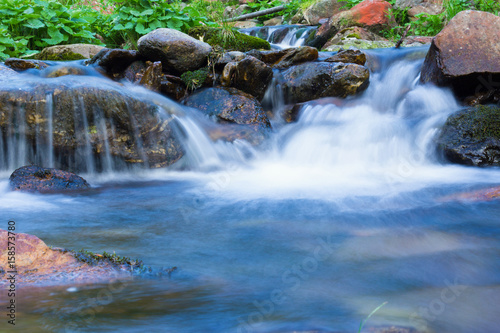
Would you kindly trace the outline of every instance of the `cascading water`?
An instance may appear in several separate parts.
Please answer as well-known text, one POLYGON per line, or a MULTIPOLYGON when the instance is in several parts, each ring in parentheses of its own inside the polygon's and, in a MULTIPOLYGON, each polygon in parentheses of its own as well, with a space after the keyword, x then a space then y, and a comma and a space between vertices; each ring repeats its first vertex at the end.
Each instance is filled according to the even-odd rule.
POLYGON ((266 27, 260 27, 241 29, 240 32, 267 40, 274 49, 281 49, 293 47, 299 47, 305 45, 307 41, 313 37, 318 27, 308 26, 300 26, 288 25, 290 26, 266 27))

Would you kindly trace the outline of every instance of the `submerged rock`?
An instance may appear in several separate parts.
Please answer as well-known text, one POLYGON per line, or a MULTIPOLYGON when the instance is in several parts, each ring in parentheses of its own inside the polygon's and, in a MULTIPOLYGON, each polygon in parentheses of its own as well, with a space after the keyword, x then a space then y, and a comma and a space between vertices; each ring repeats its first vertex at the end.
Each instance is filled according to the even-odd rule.
POLYGON ((0 81, 6 80, 11 77, 18 75, 19 74, 15 71, 1 64, 0 65, 0 81))
POLYGON ((184 105, 195 108, 201 111, 208 116, 215 117, 216 121, 220 123, 233 123, 247 125, 253 125, 259 128, 264 129, 270 128, 270 122, 262 107, 256 98, 246 93, 234 88, 217 87, 198 90, 183 100, 184 105))
POLYGON ((172 74, 181 74, 187 71, 192 71, 201 68, 207 64, 207 58, 212 49, 210 45, 174 29, 163 28, 159 28, 141 37, 138 41, 138 46, 139 54, 144 58, 153 62, 162 61, 163 69, 172 74))
POLYGON ((176 112, 174 105, 163 105, 161 100, 138 94, 132 95, 118 84, 103 79, 71 76, 66 76, 49 80, 36 80, 28 82, 21 80, 10 81, 0 86, 0 127, 5 139, 15 138, 22 128, 23 140, 17 143, 25 142, 26 146, 16 147, 31 152, 28 157, 31 162, 43 164, 49 150, 53 149, 53 159, 57 168, 69 170, 90 172, 89 167, 94 161, 96 170, 116 165, 137 164, 152 167, 160 167, 169 165, 177 161, 183 154, 180 144, 176 138, 170 124, 173 119, 167 112, 176 112), (167 110, 161 115, 158 104, 167 110), (36 147, 33 153, 32 147, 36 147))
POLYGON ((477 11, 462 11, 453 18, 450 22, 433 40, 422 68, 421 75, 421 82, 430 82, 442 86, 451 86, 458 97, 462 98, 486 91, 500 91, 500 50, 498 39, 500 32, 500 18, 490 13, 477 11))
POLYGON ((50 248, 39 238, 33 235, 19 233, 15 233, 16 254, 15 263, 11 265, 8 260, 8 236, 13 236, 8 231, 0 229, 0 286, 4 289, 10 284, 8 271, 16 270, 15 282, 16 286, 28 285, 35 286, 98 283, 119 279, 129 279, 143 268, 140 262, 132 261, 127 258, 119 258, 122 260, 113 260, 112 256, 94 255, 103 259, 92 262, 81 257, 90 255, 60 249, 50 248))
POLYGON ((495 187, 466 192, 459 193, 440 198, 439 201, 445 201, 443 202, 452 201, 467 201, 476 202, 485 201, 496 200, 500 199, 500 186, 495 187))
POLYGON ((292 67, 282 72, 284 80, 283 86, 288 98, 288 102, 300 103, 323 97, 346 97, 362 91, 368 86, 369 78, 369 72, 366 67, 354 64, 319 62, 317 63, 306 63, 292 67))
POLYGON ((449 117, 443 127, 440 135, 437 141, 438 150, 451 162, 468 165, 479 166, 500 166, 500 108, 496 107, 482 106, 478 106, 456 112, 449 117))
POLYGON ((57 169, 49 168, 44 168, 33 165, 19 168, 12 173, 9 179, 10 188, 15 191, 42 192, 50 192, 87 189, 91 186, 83 178, 73 173, 57 169))
POLYGON ((28 60, 16 58, 9 58, 5 60, 5 65, 10 68, 19 71, 23 71, 25 70, 34 68, 35 69, 40 69, 47 68, 48 66, 49 65, 41 61, 35 60, 28 60))

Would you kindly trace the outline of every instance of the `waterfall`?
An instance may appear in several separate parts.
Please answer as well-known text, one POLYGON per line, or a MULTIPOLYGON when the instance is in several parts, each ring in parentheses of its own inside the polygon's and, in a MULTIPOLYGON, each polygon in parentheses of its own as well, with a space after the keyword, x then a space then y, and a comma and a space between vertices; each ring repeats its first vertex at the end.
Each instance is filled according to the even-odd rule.
POLYGON ((290 25, 284 25, 286 26, 266 27, 260 27, 240 29, 240 32, 267 40, 271 44, 272 48, 281 49, 306 45, 307 40, 315 34, 317 27, 310 26, 290 25))

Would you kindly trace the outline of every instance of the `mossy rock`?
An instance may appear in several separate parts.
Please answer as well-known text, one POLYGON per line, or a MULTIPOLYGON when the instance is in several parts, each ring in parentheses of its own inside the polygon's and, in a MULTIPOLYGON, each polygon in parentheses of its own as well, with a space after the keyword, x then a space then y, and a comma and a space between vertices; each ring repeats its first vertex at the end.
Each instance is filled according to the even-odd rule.
POLYGON ((270 50, 271 48, 270 43, 260 38, 247 35, 231 29, 204 27, 194 27, 189 30, 189 35, 197 39, 199 39, 213 46, 219 45, 227 51, 237 51, 246 52, 255 49, 259 49, 270 50))
POLYGON ((481 166, 500 166, 500 108, 493 106, 485 106, 481 105, 476 107, 464 109, 453 114, 449 117, 443 127, 437 143, 439 151, 451 162, 468 165, 481 166))
POLYGON ((89 44, 70 44, 68 45, 57 45, 45 48, 40 53, 36 54, 36 59, 40 60, 57 61, 70 61, 86 59, 90 59, 104 48, 101 46, 89 44))

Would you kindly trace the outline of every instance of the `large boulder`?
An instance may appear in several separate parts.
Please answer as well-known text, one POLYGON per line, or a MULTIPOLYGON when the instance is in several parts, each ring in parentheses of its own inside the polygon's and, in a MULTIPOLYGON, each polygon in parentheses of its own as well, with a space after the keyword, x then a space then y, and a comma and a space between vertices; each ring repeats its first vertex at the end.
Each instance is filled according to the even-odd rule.
POLYGON ((500 166, 500 108, 496 107, 478 106, 477 107, 465 109, 451 115, 447 120, 438 138, 437 143, 438 150, 451 162, 468 165, 481 166, 500 166))
POLYGON ((344 8, 348 1, 326 0, 319 0, 309 7, 304 11, 304 17, 309 25, 317 25, 321 19, 328 18, 344 10, 344 8))
MULTIPOLYGON (((61 169, 76 171, 89 171, 89 161, 95 160, 96 169, 112 165, 132 164, 153 167, 167 166, 177 161, 184 154, 169 124, 172 120, 171 113, 178 112, 173 105, 166 105, 161 99, 137 93, 132 94, 118 84, 108 80, 83 76, 64 76, 56 79, 11 80, 0 84, 0 129, 7 141, 22 137, 18 142, 18 150, 26 149, 29 161, 43 165, 47 163, 49 154, 53 157, 54 166, 61 169), (159 108, 163 108, 168 112, 160 112, 159 108)), ((15 157, 18 152, 11 152, 15 157)))
POLYGON ((234 88, 216 87, 198 90, 183 100, 184 105, 195 108, 199 110, 209 117, 214 117, 217 123, 231 123, 243 125, 251 125, 263 129, 270 128, 270 123, 262 107, 256 98, 246 93, 234 88))
POLYGON ((421 75, 421 82, 430 82, 442 86, 451 86, 458 97, 462 98, 486 91, 500 90, 500 45, 497 40, 500 35, 500 17, 486 12, 474 11, 462 11, 453 18, 450 22, 433 40, 422 68, 421 75))
POLYGON ((104 48, 103 46, 88 44, 70 44, 66 45, 58 45, 45 48, 35 57, 39 60, 47 60, 62 61, 73 60, 88 59, 93 57, 104 48))
POLYGON ((138 51, 142 57, 153 62, 161 61, 164 69, 170 73, 175 74, 181 74, 187 71, 192 71, 200 68, 206 65, 208 56, 212 49, 210 45, 174 29, 163 28, 159 28, 141 37, 138 41, 138 51))
POLYGON ((347 11, 341 12, 331 17, 331 25, 335 26, 338 30, 349 27, 356 26, 362 27, 377 34, 382 30, 389 29, 394 26, 396 23, 395 19, 391 12, 392 7, 390 3, 383 0, 365 0, 347 11))
POLYGON ((43 168, 35 165, 20 167, 12 173, 9 179, 10 187, 13 190, 33 192, 50 192, 74 190, 82 190, 87 189, 90 187, 86 180, 79 176, 73 173, 57 169, 49 168, 43 168))
POLYGON ((335 63, 323 62, 314 62, 294 66, 282 72, 283 78, 283 87, 286 93, 288 102, 299 103, 323 97, 346 97, 349 95, 353 95, 363 90, 368 86, 369 78, 369 72, 366 67, 354 64, 335 63))
POLYGON ((260 101, 263 98, 268 85, 272 79, 273 75, 273 71, 268 65, 252 56, 248 56, 243 59, 235 62, 230 62, 225 65, 222 75, 221 80, 224 86, 230 86, 252 95, 260 101))
POLYGON ((263 39, 241 33, 235 30, 228 31, 227 29, 207 27, 203 26, 194 27, 189 30, 189 35, 197 39, 202 40, 212 46, 219 46, 228 51, 236 51, 245 52, 254 49, 261 49, 268 50, 271 48, 269 42, 263 39))
POLYGON ((131 279, 133 274, 140 273, 140 267, 134 262, 124 259, 119 263, 101 255, 90 254, 73 252, 58 248, 50 248, 39 238, 33 235, 15 232, 15 227, 9 223, 9 230, 0 230, 0 287, 4 290, 8 289, 12 283, 18 286, 34 285, 39 286, 73 284, 102 283, 119 279, 131 279), (8 241, 15 244, 15 264, 10 259, 8 241), (14 280, 10 280, 12 270, 18 271, 14 280), (14 232, 15 242, 12 242, 12 234, 8 232, 14 232))

